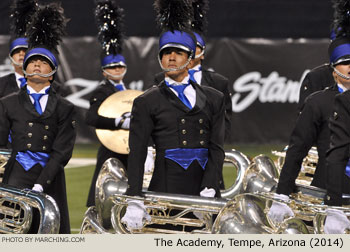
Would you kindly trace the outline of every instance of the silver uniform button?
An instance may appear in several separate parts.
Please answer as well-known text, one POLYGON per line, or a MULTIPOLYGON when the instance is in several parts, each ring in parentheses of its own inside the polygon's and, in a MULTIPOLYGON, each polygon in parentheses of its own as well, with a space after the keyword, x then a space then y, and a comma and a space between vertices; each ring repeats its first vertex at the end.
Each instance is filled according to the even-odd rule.
POLYGON ((33 125, 32 121, 31 123, 30 121, 28 124, 29 127, 32 127, 33 125))
POLYGON ((204 132, 204 130, 200 130, 200 134, 203 134, 204 132))
POLYGON ((45 125, 45 129, 48 130, 49 128, 49 126, 47 125, 45 125))
POLYGON ((28 137, 31 138, 32 137, 32 133, 28 133, 28 137))
POLYGON ((43 137, 44 140, 47 140, 48 138, 47 134, 46 136, 45 134, 43 137))
POLYGON ((46 150, 46 146, 44 146, 41 148, 45 151, 46 150))
POLYGON ((51 184, 51 180, 47 180, 46 184, 47 182, 47 184, 51 184))
POLYGON ((182 134, 186 134, 187 132, 184 128, 182 131, 182 134))
POLYGON ((200 141, 200 144, 203 146, 205 142, 204 141, 200 141))
POLYGON ((202 124, 203 123, 203 119, 199 119, 199 123, 202 124))
POLYGON ((185 124, 186 120, 185 119, 181 119, 181 123, 184 124, 185 124))
POLYGON ((183 145, 187 146, 185 145, 187 145, 187 141, 183 141, 183 145))
POLYGON ((29 148, 31 148, 32 144, 31 146, 31 143, 28 143, 27 146, 29 148))

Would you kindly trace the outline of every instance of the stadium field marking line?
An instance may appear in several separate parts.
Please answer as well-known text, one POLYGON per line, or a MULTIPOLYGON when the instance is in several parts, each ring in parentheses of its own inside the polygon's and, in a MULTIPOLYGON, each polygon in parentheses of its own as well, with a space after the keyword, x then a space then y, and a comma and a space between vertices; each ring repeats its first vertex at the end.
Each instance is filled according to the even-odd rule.
POLYGON ((65 169, 77 168, 85 166, 94 165, 96 164, 96 158, 71 158, 67 165, 66 164, 65 169))

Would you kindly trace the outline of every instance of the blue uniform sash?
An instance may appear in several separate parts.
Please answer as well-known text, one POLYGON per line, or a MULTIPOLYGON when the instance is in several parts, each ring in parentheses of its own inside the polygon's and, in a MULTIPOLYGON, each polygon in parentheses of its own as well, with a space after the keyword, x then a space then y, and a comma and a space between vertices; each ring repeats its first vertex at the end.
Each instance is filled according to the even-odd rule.
POLYGON ((34 165, 38 163, 43 167, 45 167, 48 161, 49 157, 50 157, 48 153, 38 152, 24 151, 26 152, 18 152, 17 156, 16 154, 16 159, 22 166, 26 171, 30 170, 34 165))
POLYGON ((208 160, 208 149, 204 148, 184 149, 186 148, 177 148, 175 149, 169 149, 165 150, 165 158, 172 160, 177 163, 183 168, 186 170, 191 164, 194 160, 198 161, 203 170, 205 170, 205 167, 208 160))

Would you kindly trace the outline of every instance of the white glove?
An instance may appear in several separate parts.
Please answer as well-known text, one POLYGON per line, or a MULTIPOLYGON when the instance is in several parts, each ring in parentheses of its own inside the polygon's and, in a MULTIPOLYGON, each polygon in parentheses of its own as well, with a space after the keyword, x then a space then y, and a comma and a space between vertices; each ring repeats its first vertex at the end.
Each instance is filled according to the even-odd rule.
MULTIPOLYGON (((271 220, 277 223, 282 223, 286 216, 287 217, 292 217, 294 216, 294 212, 291 209, 287 204, 274 201, 271 206, 267 215, 269 216, 271 220)), ((281 194, 275 194, 275 199, 286 200, 290 199, 289 198, 289 196, 281 194)))
POLYGON ((131 230, 135 229, 139 229, 143 227, 143 220, 150 221, 151 219, 150 215, 147 212, 145 207, 142 201, 136 200, 131 200, 129 201, 128 202, 128 206, 125 214, 121 220, 122 223, 126 224, 128 229, 131 230))
POLYGON ((39 192, 43 192, 43 187, 39 184, 34 184, 34 185, 32 189, 33 190, 39 192))
MULTIPOLYGON (((206 186, 200 193, 200 196, 203 197, 214 197, 216 192, 215 191, 213 188, 209 188, 209 190, 206 186)), ((204 218, 204 214, 201 212, 193 212, 193 213, 198 219, 203 220, 204 218)))
POLYGON ((326 211, 327 215, 324 227, 324 232, 327 234, 342 234, 344 233, 346 229, 350 229, 350 222, 346 215, 345 215, 343 211, 335 209, 327 209, 326 211))
POLYGON ((154 165, 154 154, 153 156, 154 151, 155 151, 153 147, 149 146, 148 149, 147 156, 144 166, 144 171, 145 173, 149 173, 153 171, 154 165))
POLYGON ((214 197, 215 195, 215 190, 212 188, 209 189, 206 187, 200 192, 200 196, 203 197, 214 197))
POLYGON ((122 116, 115 119, 115 125, 116 127, 120 127, 122 129, 126 129, 126 130, 130 128, 130 121, 131 113, 129 112, 127 112, 122 115, 122 116), (124 120, 120 126, 120 124, 123 119, 124 119, 124 120))

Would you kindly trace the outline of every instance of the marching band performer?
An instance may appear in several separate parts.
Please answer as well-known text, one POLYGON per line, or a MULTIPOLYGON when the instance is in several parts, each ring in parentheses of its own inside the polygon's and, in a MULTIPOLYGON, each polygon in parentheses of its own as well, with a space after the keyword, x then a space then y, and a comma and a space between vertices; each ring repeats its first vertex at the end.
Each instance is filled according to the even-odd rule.
MULTIPOLYGON (((333 77, 336 84, 330 87, 312 94, 306 99, 302 110, 298 118, 294 129, 291 136, 284 165, 281 172, 278 184, 276 198, 287 200, 295 188, 295 181, 301 168, 302 161, 312 146, 316 144, 319 158, 313 179, 311 185, 321 188, 326 189, 326 182, 333 171, 326 169, 326 152, 329 148, 330 140, 329 119, 332 114, 334 101, 336 95, 350 88, 350 82, 345 79, 349 72, 350 56, 349 37, 344 37, 343 33, 339 33, 336 39, 331 42, 328 51, 331 65, 333 69, 333 77)), ((285 216, 295 216, 292 211, 285 203, 274 202, 268 214, 272 219, 278 222, 282 222, 285 216)), ((343 180, 346 185, 350 185, 350 179, 344 176, 343 180)), ((339 179, 332 183, 340 183, 339 179)), ((350 192, 350 187, 346 187, 349 188, 345 192, 350 192)))
MULTIPOLYGON (((102 46, 103 51, 101 57, 101 61, 102 73, 105 78, 91 95, 90 102, 90 107, 86 115, 86 123, 91 126, 97 129, 106 129, 113 130, 124 129, 128 130, 130 122, 130 113, 126 113, 120 117, 116 118, 109 118, 98 115, 98 109, 104 100, 114 93, 126 90, 123 80, 127 70, 127 65, 124 56, 121 54, 124 34, 123 27, 124 10, 118 6, 116 2, 112 0, 105 0, 97 2, 95 11, 95 15, 99 30, 98 38, 102 46)), ((98 150, 96 168, 92 179, 87 202, 87 207, 95 205, 95 192, 96 180, 104 162, 109 158, 113 157, 119 159, 123 164, 126 169, 128 155, 114 152, 101 145, 98 150)))
MULTIPOLYGON (((75 106, 57 94, 55 89, 51 84, 54 80, 58 65, 56 57, 58 43, 63 35, 66 22, 62 9, 57 3, 39 7, 28 27, 28 40, 29 48, 24 56, 23 69, 27 83, 17 92, 0 99, 0 146, 6 146, 8 136, 11 130, 12 142, 12 155, 6 166, 3 182, 21 188, 26 188, 45 193, 53 197, 59 207, 60 215, 60 233, 70 233, 69 217, 66 194, 64 167, 71 157, 76 136, 75 123, 75 106)), ((38 231, 32 228, 32 232, 38 231)))
MULTIPOLYGON (((151 191, 203 196, 211 197, 220 195, 217 175, 223 164, 224 156, 223 146, 224 138, 224 98, 222 93, 210 87, 198 85, 189 78, 188 71, 193 65, 196 47, 195 37, 189 29, 188 24, 191 17, 191 4, 188 0, 176 1, 159 0, 154 3, 158 14, 158 18, 164 31, 160 36, 158 60, 165 74, 165 79, 160 84, 149 89, 143 94, 135 99, 133 103, 129 142, 130 152, 128 160, 128 195, 141 195, 144 171, 143 164, 146 158, 148 139, 152 137, 156 150, 155 166, 149 189, 151 191)), ((122 220, 130 229, 142 228, 143 219, 150 219, 143 202, 136 200, 130 200, 125 214, 122 220)))
MULTIPOLYGON (((192 81, 193 81, 200 85, 207 86, 211 87, 218 90, 224 94, 225 104, 225 141, 229 140, 230 136, 231 128, 232 106, 231 94, 229 90, 229 82, 227 78, 216 72, 212 70, 207 69, 202 66, 205 55, 206 44, 203 38, 203 34, 205 33, 207 24, 206 14, 208 10, 208 0, 197 0, 192 2, 193 8, 193 16, 192 21, 191 28, 195 36, 197 41, 196 46, 196 50, 193 67, 189 71, 189 75, 192 81)), ((159 83, 164 80, 164 72, 160 72, 155 77, 155 82, 159 83)))
MULTIPOLYGON (((345 92, 336 96, 333 115, 330 119, 330 133, 331 131, 330 149, 327 153, 327 178, 326 183, 327 193, 325 201, 325 204, 333 206, 343 206, 342 197, 342 193, 350 193, 350 167, 349 163, 350 157, 350 107, 350 78, 349 74, 350 70, 350 57, 349 60, 343 67, 348 69, 346 70, 347 78, 339 77, 340 81, 349 83, 347 85, 348 90, 345 92)), ((325 233, 334 234, 344 233, 345 229, 350 229, 350 221, 341 210, 331 209, 326 209, 327 215, 325 223, 325 233)), ((350 45, 350 39, 349 41, 349 47, 350 45)))
POLYGON ((11 13, 10 15, 12 36, 10 46, 9 56, 11 63, 14 68, 14 73, 11 73, 0 78, 0 98, 17 91, 26 84, 26 80, 22 69, 23 60, 26 52, 28 48, 28 43, 26 37, 26 27, 29 22, 30 24, 31 17, 35 12, 38 6, 37 2, 34 0, 16 0, 11 7, 11 13))
MULTIPOLYGON (((325 204, 333 206, 341 206, 345 203, 342 198, 343 193, 350 194, 350 133, 350 111, 349 109, 350 101, 350 28, 348 22, 350 6, 348 1, 338 1, 335 6, 340 14, 336 20, 335 25, 335 29, 337 36, 341 38, 342 43, 338 43, 333 46, 334 56, 341 54, 343 55, 343 61, 339 67, 334 70, 336 74, 334 74, 336 81, 344 86, 344 92, 336 96, 334 104, 333 113, 330 119, 330 148, 327 153, 327 177, 326 184, 327 194, 325 200, 325 204)), ((343 233, 346 229, 350 229, 350 221, 341 210, 333 209, 326 209, 327 216, 324 229, 326 233, 334 234, 343 233)))
MULTIPOLYGON (((230 137, 231 129, 232 105, 231 94, 229 90, 229 82, 227 78, 216 72, 202 67, 206 46, 204 38, 203 40, 203 35, 206 30, 207 24, 206 14, 208 10, 208 6, 209 4, 207 0, 197 0, 192 2, 193 10, 193 14, 191 28, 196 38, 196 49, 193 67, 188 71, 190 79, 200 85, 207 86, 211 87, 223 93, 225 102, 225 141, 229 141, 230 137)), ((155 77, 155 82, 159 83, 164 80, 164 72, 160 72, 155 77)), ((220 189, 225 189, 223 177, 221 168, 219 175, 219 181, 220 189)))

